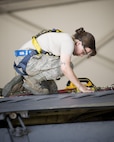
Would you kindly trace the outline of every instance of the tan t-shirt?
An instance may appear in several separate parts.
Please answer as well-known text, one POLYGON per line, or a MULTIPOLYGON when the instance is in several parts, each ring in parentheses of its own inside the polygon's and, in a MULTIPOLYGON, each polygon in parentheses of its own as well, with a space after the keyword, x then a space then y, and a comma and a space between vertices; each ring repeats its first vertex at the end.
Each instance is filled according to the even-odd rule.
MULTIPOLYGON (((50 52, 57 56, 60 56, 62 54, 70 55, 71 56, 73 52, 74 48, 74 43, 70 35, 66 33, 62 33, 50 32, 51 33, 47 33, 43 34, 37 38, 37 40, 42 49, 48 52, 50 52)), ((29 41, 23 45, 20 49, 35 49, 35 48, 32 43, 32 40, 29 41)))

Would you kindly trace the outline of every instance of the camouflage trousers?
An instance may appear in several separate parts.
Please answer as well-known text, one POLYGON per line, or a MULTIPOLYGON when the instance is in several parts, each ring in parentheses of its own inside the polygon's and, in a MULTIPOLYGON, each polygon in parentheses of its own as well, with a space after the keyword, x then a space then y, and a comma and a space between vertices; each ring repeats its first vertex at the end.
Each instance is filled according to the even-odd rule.
POLYGON ((52 79, 54 80, 62 76, 62 73, 60 67, 60 57, 56 56, 51 56, 43 54, 39 54, 41 55, 36 55, 32 57, 27 65, 26 72, 29 74, 27 75, 34 76, 34 78, 38 80, 42 80, 43 77, 43 79, 45 78, 47 80, 52 80, 52 79))
MULTIPOLYGON (((29 79, 30 77, 33 78, 38 81, 47 80, 54 80, 59 78, 63 76, 63 75, 60 68, 60 57, 56 56, 51 56, 43 54, 38 54, 40 55, 36 55, 32 56, 28 62, 26 69, 26 71, 28 75, 29 79)), ((20 56, 18 57, 17 57, 15 61, 17 65, 22 59, 22 57, 20 56)), ((26 78, 27 78, 27 76, 23 76, 26 78)))
MULTIPOLYGON (((60 57, 56 56, 51 56, 43 54, 38 54, 40 55, 35 55, 31 57, 27 64, 26 69, 26 73, 29 75, 24 75, 23 78, 23 83, 21 85, 23 85, 24 88, 29 91, 33 94, 37 95, 40 94, 51 94, 59 92, 57 91, 58 89, 56 84, 54 80, 61 78, 63 75, 60 66, 60 57)), ((12 84, 10 85, 6 85, 9 87, 5 87, 8 93, 6 94, 8 94, 11 89, 12 91, 12 89, 16 82, 18 84, 18 80, 15 81, 15 79, 15 78, 8 84, 12 84)), ((21 63, 19 62, 25 57, 19 56, 17 58, 16 56, 15 63, 17 64, 21 63)), ((71 65, 72 67, 72 64, 71 65)))
MULTIPOLYGON (((60 68, 60 57, 56 56, 51 56, 43 54, 39 54, 31 57, 27 64, 26 68, 26 72, 28 75, 23 76, 24 78, 24 82, 23 86, 28 90, 32 92, 34 94, 41 94, 56 93, 57 91, 57 86, 54 80, 55 80, 62 77, 63 75, 60 68)), ((21 56, 17 56, 15 62, 17 64, 24 58, 21 56)))

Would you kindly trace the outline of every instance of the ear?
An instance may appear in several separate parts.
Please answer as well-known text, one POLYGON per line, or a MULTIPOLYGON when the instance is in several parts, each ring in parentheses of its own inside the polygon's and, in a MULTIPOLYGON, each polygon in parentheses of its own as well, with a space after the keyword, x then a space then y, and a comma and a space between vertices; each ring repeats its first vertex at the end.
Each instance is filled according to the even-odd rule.
POLYGON ((76 44, 78 45, 82 45, 82 42, 79 40, 77 40, 76 44))

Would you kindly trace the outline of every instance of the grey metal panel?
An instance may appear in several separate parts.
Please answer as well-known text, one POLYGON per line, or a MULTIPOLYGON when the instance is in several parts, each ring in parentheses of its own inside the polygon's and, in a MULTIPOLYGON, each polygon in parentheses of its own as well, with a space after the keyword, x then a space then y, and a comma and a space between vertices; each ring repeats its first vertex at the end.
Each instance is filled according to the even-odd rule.
POLYGON ((32 131, 31 132, 28 136, 29 136, 30 142, 113 142, 114 140, 114 120, 113 122, 109 121, 111 122, 98 122, 80 123, 62 124, 50 125, 46 125, 30 127, 28 128, 32 131))
MULTIPOLYGON (((112 90, 110 91, 104 91, 92 93, 79 93, 75 94, 71 93, 65 94, 61 94, 57 95, 57 94, 50 95, 32 96, 12 97, 0 99, 0 125, 2 125, 0 131, 0 142, 53 142, 51 141, 58 142, 113 142, 114 138, 114 123, 113 119, 114 99, 114 91, 112 90), (62 114, 62 109, 70 109, 72 110, 77 109, 81 109, 79 108, 87 109, 85 108, 91 109, 91 111, 87 111, 87 115, 85 111, 80 113, 78 114, 78 111, 71 112, 75 114, 73 116, 71 113, 71 121, 64 121, 64 124, 57 124, 55 120, 55 124, 43 123, 49 125, 38 125, 38 122, 35 122, 33 126, 31 122, 34 121, 34 117, 32 115, 28 118, 25 120, 28 120, 28 123, 24 122, 26 126, 20 128, 27 128, 28 133, 24 135, 19 136, 15 135, 11 132, 11 125, 10 128, 3 123, 6 119, 4 114, 6 114, 9 112, 15 112, 27 110, 35 114, 36 119, 37 119, 41 116, 37 114, 37 111, 42 112, 46 112, 57 110, 61 111, 60 115, 62 114), (86 116, 91 117, 99 118, 98 116, 102 117, 103 114, 107 115, 111 115, 109 119, 107 120, 111 120, 113 121, 105 121, 101 118, 99 122, 95 122, 93 121, 89 122, 89 118, 87 122, 85 122, 77 121, 77 116, 79 115, 79 119, 85 118, 86 120, 86 116), (67 123, 69 122, 77 122, 75 123, 67 123), (93 112, 95 114, 90 114, 93 112), (77 113, 77 115, 76 116, 75 112, 77 113), (81 118, 81 113, 82 113, 82 117, 81 118), (84 116, 85 113, 86 115, 84 116)), ((43 119, 47 121, 48 116, 48 112, 47 114, 43 116, 43 119)), ((15 129, 15 126, 17 131, 18 126, 14 124, 12 119, 11 121, 13 127, 13 123, 15 129)), ((55 118, 60 116, 55 113, 55 118)), ((49 119, 53 119, 52 116, 50 115, 49 119)), ((63 114, 63 120, 66 115, 64 116, 63 114)), ((66 114, 70 113, 66 111, 66 114)), ((8 120, 8 115, 7 118, 8 120)), ((16 119, 17 120, 18 116, 16 119)), ((21 117, 20 118, 22 121, 21 117)))
POLYGON ((2 129, 0 129, 0 142, 113 142, 114 140, 114 121, 107 121, 105 122, 96 122, 78 123, 61 124, 45 125, 39 125, 27 127, 29 130, 30 131, 28 135, 20 137, 11 136, 8 134, 8 130, 4 128, 2 129))
POLYGON ((5 128, 1 128, 0 131, 0 142, 12 142, 10 137, 8 129, 5 128))
POLYGON ((0 113, 16 111, 33 110, 38 110, 40 111, 45 110, 62 109, 71 108, 69 109, 75 108, 98 107, 114 106, 114 90, 109 90, 111 91, 104 91, 92 93, 80 93, 72 94, 74 93, 62 94, 49 95, 31 96, 14 97, 4 98, 0 99, 0 113))

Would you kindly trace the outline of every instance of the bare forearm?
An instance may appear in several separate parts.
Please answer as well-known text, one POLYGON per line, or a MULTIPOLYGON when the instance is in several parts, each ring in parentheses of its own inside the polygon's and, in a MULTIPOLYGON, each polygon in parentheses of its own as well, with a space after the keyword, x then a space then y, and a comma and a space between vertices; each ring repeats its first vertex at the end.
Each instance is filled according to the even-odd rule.
POLYGON ((71 67, 64 67, 66 68, 63 67, 62 69, 63 73, 73 84, 79 88, 82 86, 82 85, 73 71, 71 67), (63 68, 64 68, 64 69, 63 70, 63 68))
POLYGON ((76 87, 82 92, 92 92, 92 90, 91 89, 86 87, 81 83, 80 82, 75 74, 70 66, 70 58, 69 58, 66 56, 62 56, 61 61, 61 69, 63 73, 76 87))

